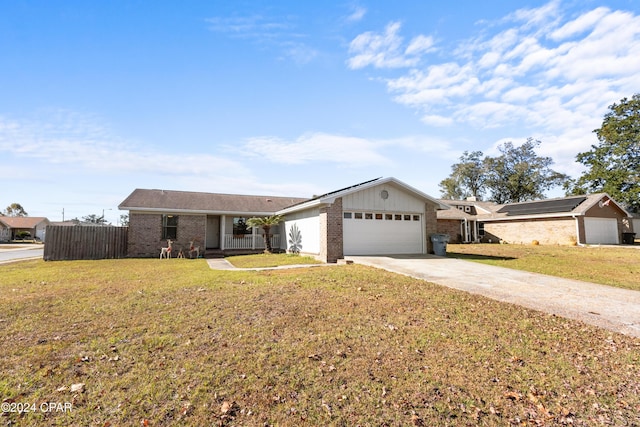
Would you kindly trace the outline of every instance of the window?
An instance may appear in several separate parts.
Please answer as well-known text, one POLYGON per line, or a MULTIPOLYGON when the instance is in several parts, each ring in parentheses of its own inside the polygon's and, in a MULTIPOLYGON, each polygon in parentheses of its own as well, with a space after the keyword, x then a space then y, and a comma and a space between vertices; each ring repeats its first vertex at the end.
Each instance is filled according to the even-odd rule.
POLYGON ((355 219, 362 219, 363 217, 362 213, 359 212, 354 214, 355 215, 355 219))
POLYGON ((170 215, 162 215, 162 240, 169 239, 177 239, 178 216, 170 215))
POLYGON ((402 220, 402 215, 400 214, 395 214, 395 220, 402 220))
POLYGON ((420 219, 420 215, 413 215, 413 221, 419 221, 420 219))
POLYGON ((371 213, 365 213, 365 219, 369 219, 367 220, 373 219, 373 214, 371 213))
POLYGON ((393 219, 393 215, 391 214, 385 214, 385 220, 391 220, 393 219))
POLYGON ((409 215, 405 214, 404 216, 404 220, 406 221, 410 221, 411 219, 411 215, 409 215))
POLYGON ((236 236, 240 236, 248 234, 251 234, 251 229, 247 226, 246 222, 246 218, 242 217, 234 217, 233 220, 233 235, 236 236))
POLYGON ((376 213, 375 215, 375 219, 378 220, 382 220, 383 218, 383 214, 379 213, 376 213))
POLYGON ((350 212, 344 212, 343 214, 343 218, 347 219, 351 219, 352 217, 352 213, 350 212))
POLYGON ((478 227, 479 236, 485 236, 485 231, 484 227, 485 225, 484 223, 480 223, 479 222, 478 227))

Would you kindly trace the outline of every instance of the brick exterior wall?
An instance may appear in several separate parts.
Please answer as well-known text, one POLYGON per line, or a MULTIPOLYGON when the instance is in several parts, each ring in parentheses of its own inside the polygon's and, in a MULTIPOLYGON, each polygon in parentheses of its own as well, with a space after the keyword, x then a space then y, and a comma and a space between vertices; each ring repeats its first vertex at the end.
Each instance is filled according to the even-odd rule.
POLYGON ((497 243, 502 240, 508 243, 523 244, 531 244, 535 239, 541 244, 566 245, 571 245, 577 242, 575 218, 558 218, 550 220, 533 220, 501 222, 485 222, 485 235, 482 242, 488 242, 489 238, 493 243, 497 243))
POLYGON ((438 226, 436 206, 427 202, 425 205, 425 230, 427 253, 430 254, 434 253, 433 248, 433 244, 431 240, 431 235, 438 232, 438 226))
POLYGON ((329 263, 335 263, 339 259, 344 258, 343 245, 343 211, 342 198, 338 198, 329 206, 320 208, 320 260, 329 263))
MULTIPOLYGON (((128 257, 159 257, 161 248, 167 246, 167 241, 162 239, 162 214, 152 213, 136 213, 130 212, 129 221, 128 257)), ((188 252, 189 242, 193 239, 196 246, 201 246, 201 253, 204 244, 206 225, 206 215, 178 215, 177 239, 173 242, 173 251, 172 256, 176 257, 180 248, 188 252)))
POLYGON ((460 232, 461 226, 461 220, 441 220, 443 219, 437 221, 437 232, 439 233, 446 234, 450 236, 449 243, 462 243, 462 236, 460 232))

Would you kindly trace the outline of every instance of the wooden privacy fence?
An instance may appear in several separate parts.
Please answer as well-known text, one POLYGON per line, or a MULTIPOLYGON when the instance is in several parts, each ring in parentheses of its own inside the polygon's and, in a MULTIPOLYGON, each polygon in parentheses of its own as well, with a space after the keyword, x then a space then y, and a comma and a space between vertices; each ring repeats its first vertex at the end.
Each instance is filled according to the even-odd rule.
POLYGON ((56 260, 89 260, 123 258, 127 257, 128 233, 128 227, 100 226, 47 226, 46 231, 43 260, 47 261, 56 260))

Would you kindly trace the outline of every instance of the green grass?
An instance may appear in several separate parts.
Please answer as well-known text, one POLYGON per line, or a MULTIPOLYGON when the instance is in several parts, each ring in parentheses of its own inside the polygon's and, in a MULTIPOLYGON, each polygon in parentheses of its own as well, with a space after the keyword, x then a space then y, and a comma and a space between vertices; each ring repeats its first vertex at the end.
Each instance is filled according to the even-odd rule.
POLYGON ((29 261, 0 265, 0 400, 37 404, 48 402, 73 403, 70 412, 5 413, 0 419, 3 424, 25 426, 153 426, 212 425, 277 426, 532 425, 638 425, 640 418, 640 340, 572 321, 359 265, 264 271, 214 271, 202 260, 185 262, 131 259, 120 260, 57 262, 29 261), (85 383, 82 392, 70 392, 71 384, 85 383))
POLYGON ((303 256, 296 254, 288 254, 284 253, 278 254, 268 254, 265 253, 261 254, 248 255, 230 256, 225 258, 235 267, 242 268, 260 268, 293 265, 318 264, 321 262, 310 256, 303 256))
POLYGON ((497 244, 473 244, 469 245, 449 244, 447 248, 447 256, 504 267, 596 283, 634 290, 640 290, 640 249, 632 248, 564 246, 497 244))

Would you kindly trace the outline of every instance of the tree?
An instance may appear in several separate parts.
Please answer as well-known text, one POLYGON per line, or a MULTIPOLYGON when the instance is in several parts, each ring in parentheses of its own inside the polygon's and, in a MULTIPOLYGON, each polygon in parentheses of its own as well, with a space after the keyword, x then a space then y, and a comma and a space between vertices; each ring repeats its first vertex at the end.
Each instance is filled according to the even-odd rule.
POLYGON ((274 215, 266 217, 257 217, 249 218, 246 222, 247 225, 251 227, 259 227, 263 229, 264 233, 263 235, 265 243, 265 253, 272 253, 271 236, 270 231, 272 227, 278 224, 284 220, 283 216, 279 215, 274 215))
POLYGON ((7 216, 12 217, 24 217, 29 215, 19 203, 12 203, 12 204, 8 206, 5 210, 4 214, 7 216))
POLYGON ((553 163, 552 158, 539 156, 535 152, 535 148, 542 143, 529 137, 526 142, 519 147, 515 147, 512 142, 508 142, 498 147, 501 155, 495 158, 487 157, 484 162, 486 174, 486 184, 491 192, 491 199, 497 203, 512 203, 545 198, 544 192, 556 186, 560 186, 569 179, 567 175, 554 171, 550 167, 553 163))
POLYGON ((483 153, 480 151, 469 152, 465 151, 459 159, 461 163, 456 163, 451 167, 452 171, 451 175, 447 178, 440 182, 442 197, 448 199, 463 199, 470 196, 474 196, 481 198, 484 192, 484 185, 486 177, 483 161, 483 153))
POLYGON ((127 214, 122 214, 121 213, 119 222, 121 226, 128 226, 129 224, 129 215, 127 214))
POLYGON ((106 222, 104 218, 104 216, 99 216, 95 214, 92 214, 82 217, 82 221, 87 223, 91 223, 99 225, 104 225, 106 222))
POLYGON ((603 122, 600 128, 594 130, 599 141, 599 145, 592 145, 590 151, 579 153, 576 160, 588 168, 568 190, 574 192, 576 188, 594 192, 606 192, 613 198, 623 204, 631 211, 640 213, 640 94, 636 94, 630 99, 624 98, 617 104, 609 105, 609 112, 605 114, 603 122))

